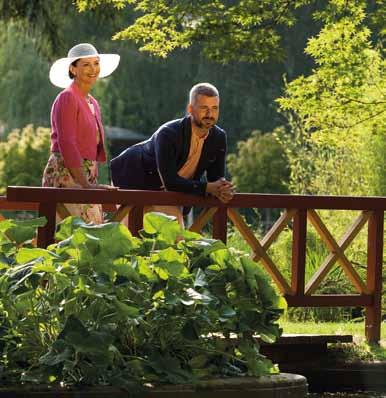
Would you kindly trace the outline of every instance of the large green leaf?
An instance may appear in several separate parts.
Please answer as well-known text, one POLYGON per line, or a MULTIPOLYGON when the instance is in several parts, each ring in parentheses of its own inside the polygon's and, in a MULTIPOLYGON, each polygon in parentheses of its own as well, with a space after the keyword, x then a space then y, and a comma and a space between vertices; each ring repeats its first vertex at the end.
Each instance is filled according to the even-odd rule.
MULTIPOLYGON (((144 219, 144 231, 148 234, 156 236, 157 239, 162 240, 169 244, 173 244, 176 243, 178 237, 182 237, 184 233, 180 226, 175 217, 167 215, 163 213, 157 212, 150 212, 145 214, 144 219)), ((188 236, 190 234, 185 234, 188 236)))
POLYGON ((163 213, 157 212, 149 212, 144 215, 143 225, 144 227, 144 231, 149 234, 155 234, 160 233, 162 229, 165 224, 170 226, 171 225, 175 222, 176 218, 174 216, 170 216, 163 213))
POLYGON ((112 265, 112 269, 115 271, 118 276, 124 276, 128 279, 134 281, 138 283, 140 282, 140 275, 138 271, 135 267, 136 264, 134 264, 130 261, 125 258, 119 258, 114 261, 112 265))
POLYGON ((56 240, 58 241, 62 241, 71 237, 74 231, 75 230, 80 227, 86 225, 86 224, 82 218, 78 217, 71 216, 66 218, 61 222, 60 222, 58 226, 58 230, 55 236, 56 240))
POLYGON ((38 258, 51 259, 58 259, 59 257, 56 253, 40 248, 20 248, 17 253, 16 258, 17 263, 20 264, 26 263, 38 258))
POLYGON ((36 236, 36 229, 45 225, 47 221, 45 217, 41 217, 39 218, 30 219, 24 220, 5 220, 0 223, 0 232, 6 234, 7 238, 15 242, 17 245, 32 239, 36 236))

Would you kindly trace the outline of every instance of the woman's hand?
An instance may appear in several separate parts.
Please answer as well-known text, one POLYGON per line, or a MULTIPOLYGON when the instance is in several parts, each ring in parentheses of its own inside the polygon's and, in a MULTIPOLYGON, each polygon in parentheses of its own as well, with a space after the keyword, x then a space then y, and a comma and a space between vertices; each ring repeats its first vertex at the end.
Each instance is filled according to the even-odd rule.
POLYGON ((77 185, 76 187, 82 189, 80 188, 87 189, 97 189, 112 190, 116 190, 120 188, 111 185, 105 184, 90 184, 87 179, 84 173, 82 168, 69 168, 70 173, 74 181, 77 185))
POLYGON ((106 184, 93 184, 95 185, 90 185, 89 189, 96 189, 113 190, 117 190, 120 188, 118 187, 106 184))

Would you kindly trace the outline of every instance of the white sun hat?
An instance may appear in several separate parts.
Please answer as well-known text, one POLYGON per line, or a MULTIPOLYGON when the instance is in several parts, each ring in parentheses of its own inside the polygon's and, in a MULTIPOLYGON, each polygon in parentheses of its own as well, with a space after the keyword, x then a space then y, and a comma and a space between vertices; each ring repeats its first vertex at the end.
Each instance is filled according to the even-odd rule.
POLYGON ((49 76, 51 83, 60 88, 66 88, 70 86, 73 81, 69 76, 69 68, 72 62, 80 58, 99 57, 100 63, 100 72, 99 77, 102 78, 110 75, 117 67, 121 57, 117 54, 99 54, 95 47, 88 43, 80 43, 70 49, 66 58, 61 58, 54 62, 50 69, 49 76))

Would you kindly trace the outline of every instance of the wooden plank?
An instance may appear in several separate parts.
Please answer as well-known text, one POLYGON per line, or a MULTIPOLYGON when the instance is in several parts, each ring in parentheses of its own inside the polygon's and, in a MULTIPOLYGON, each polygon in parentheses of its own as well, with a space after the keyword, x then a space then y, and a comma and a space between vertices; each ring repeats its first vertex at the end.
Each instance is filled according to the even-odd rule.
POLYGON ((133 235, 135 236, 139 236, 139 231, 144 228, 143 227, 143 206, 141 207, 137 206, 132 208, 130 212, 130 216, 128 222, 128 228, 133 235))
POLYGON ((238 230, 243 238, 245 239, 248 245, 252 248, 253 252, 255 252, 260 248, 262 248, 259 242, 251 230, 237 210, 228 208, 227 212, 229 218, 238 230))
POLYGON ((106 203, 102 205, 102 208, 103 212, 115 213, 117 210, 117 206, 115 204, 111 203, 106 203))
POLYGON ((38 211, 39 205, 38 203, 27 202, 17 201, 17 202, 6 200, 8 199, 4 196, 0 196, 0 209, 3 210, 19 210, 34 211, 38 211))
MULTIPOLYGON (((353 343, 353 335, 322 334, 282 334, 276 341, 273 345, 310 345, 314 344, 316 345, 330 343, 353 343)), ((271 345, 271 343, 260 342, 263 344, 267 344, 271 345)))
POLYGON ((296 294, 304 294, 305 278, 306 254, 307 219, 307 214, 306 210, 302 209, 295 214, 293 226, 292 256, 291 285, 292 291, 296 294))
POLYGON ((295 295, 285 295, 288 305, 294 307, 343 307, 370 306, 373 301, 373 296, 369 294, 353 295, 334 295, 312 295, 308 296, 304 295, 303 296, 295 295))
POLYGON ((110 221, 115 222, 120 222, 127 216, 131 217, 130 216, 130 213, 133 208, 133 206, 123 205, 121 205, 112 216, 110 221))
POLYGON ((56 223, 56 203, 41 203, 39 206, 39 217, 43 217, 43 216, 47 218, 47 224, 43 227, 39 227, 37 237, 37 246, 42 248, 46 248, 50 244, 54 243, 54 239, 56 223))
POLYGON ((61 203, 57 203, 56 207, 56 211, 62 220, 70 216, 71 216, 71 214, 65 205, 66 204, 61 203))
MULTIPOLYGON (((315 292, 321 282, 331 269, 332 267, 338 259, 338 254, 334 252, 328 255, 328 256, 319 268, 315 273, 310 279, 307 285, 305 290, 306 294, 311 294, 315 292)), ((350 245, 353 240, 361 230, 365 224, 368 220, 371 214, 372 213, 368 211, 363 211, 357 218, 354 222, 346 232, 341 239, 338 244, 342 252, 350 245)))
POLYGON ((353 285, 358 291, 360 293, 368 293, 368 289, 352 265, 336 242, 316 212, 317 211, 310 209, 307 213, 309 218, 311 222, 330 251, 332 253, 336 255, 339 262, 343 270, 353 285))
POLYGON ((262 246, 256 238, 253 233, 245 222, 243 218, 236 210, 232 209, 228 209, 228 216, 232 222, 239 231, 248 244, 252 249, 255 255, 254 254, 253 260, 256 262, 261 261, 263 265, 266 270, 270 275, 277 285, 282 294, 286 293, 288 294, 292 294, 292 290, 287 282, 268 255, 262 246))
POLYGON ((227 238, 227 220, 228 222, 227 213, 227 209, 225 208, 217 208, 217 210, 214 215, 213 218, 213 226, 212 235, 214 239, 218 239, 222 241, 226 244, 227 238))
POLYGON ((368 247, 367 270, 367 286, 373 297, 373 301, 370 305, 366 307, 365 330, 367 341, 373 343, 378 343, 380 339, 381 325, 381 313, 382 307, 381 303, 382 299, 382 268, 384 244, 384 213, 381 211, 374 211, 369 219, 368 230, 368 247))
POLYGON ((194 221, 192 225, 191 225, 189 229, 190 231, 199 233, 202 229, 210 220, 216 212, 218 208, 214 207, 216 208, 208 208, 204 209, 194 221))
POLYGON ((266 250, 267 250, 276 239, 283 230, 288 224, 289 221, 293 218, 297 211, 296 209, 286 209, 276 222, 274 224, 271 228, 262 239, 261 242, 262 247, 266 250))
POLYGON ((270 275, 277 285, 279 289, 282 294, 293 294, 292 290, 288 283, 278 269, 266 252, 261 248, 262 252, 258 248, 257 255, 252 259, 257 262, 261 261, 265 269, 270 275))
POLYGON ((7 199, 11 201, 26 201, 32 202, 53 201, 67 203, 95 203, 97 198, 97 203, 122 203, 141 206, 150 205, 179 205, 205 207, 261 208, 321 209, 372 210, 386 210, 386 197, 361 197, 339 196, 326 196, 270 194, 235 194, 232 200, 225 205, 216 198, 212 197, 202 197, 174 192, 127 190, 110 190, 53 188, 31 187, 22 187, 8 186, 7 191, 7 199))

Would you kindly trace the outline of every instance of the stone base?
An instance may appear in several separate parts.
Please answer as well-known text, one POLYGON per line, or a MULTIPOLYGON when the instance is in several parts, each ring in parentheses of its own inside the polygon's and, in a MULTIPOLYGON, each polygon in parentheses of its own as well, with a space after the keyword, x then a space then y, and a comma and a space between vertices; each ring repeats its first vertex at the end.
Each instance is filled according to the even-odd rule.
POLYGON ((286 373, 282 373, 277 375, 268 376, 257 378, 247 377, 216 379, 201 382, 196 386, 187 385, 185 386, 168 386, 158 387, 153 391, 149 392, 145 397, 154 398, 212 398, 303 398, 307 396, 307 381, 305 377, 300 375, 286 373))
MULTIPOLYGON (((143 398, 305 398, 307 395, 307 381, 304 376, 293 374, 283 373, 281 374, 258 378, 248 377, 216 379, 201 382, 196 385, 167 385, 150 388, 143 394, 143 398)), ((108 397, 113 398, 126 398, 131 397, 129 393, 113 387, 103 387, 81 388, 72 390, 44 387, 46 388, 40 388, 36 386, 19 386, 15 387, 4 387, 0 388, 0 398, 104 398, 108 397)))

